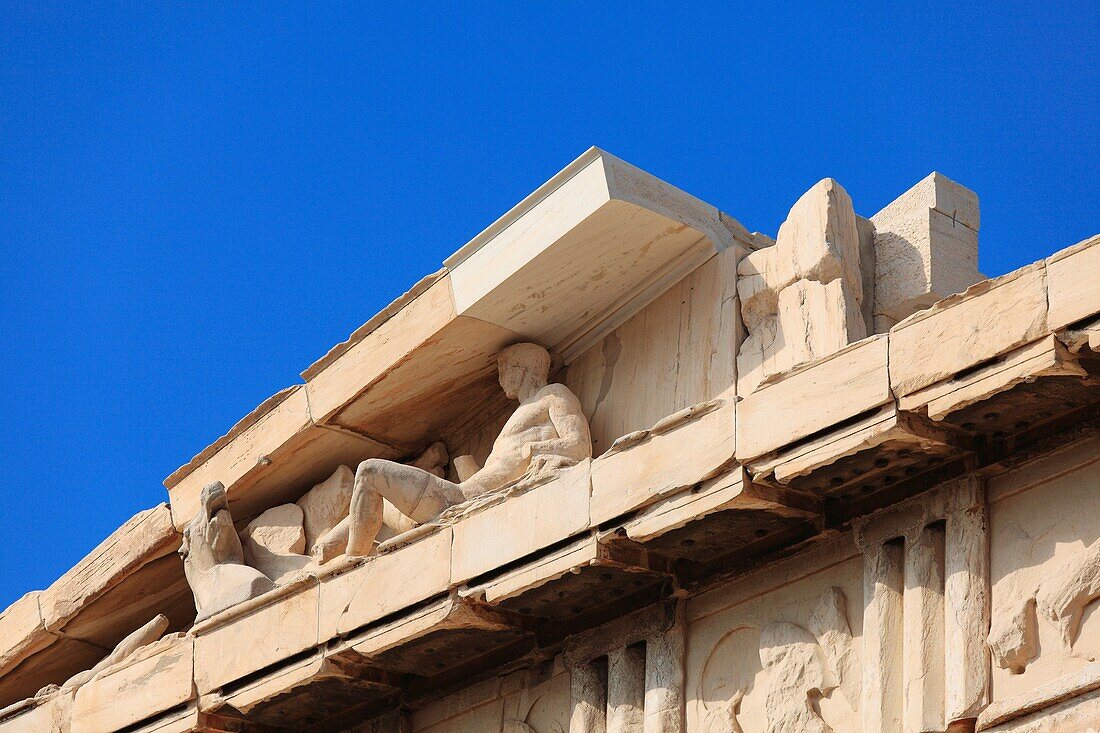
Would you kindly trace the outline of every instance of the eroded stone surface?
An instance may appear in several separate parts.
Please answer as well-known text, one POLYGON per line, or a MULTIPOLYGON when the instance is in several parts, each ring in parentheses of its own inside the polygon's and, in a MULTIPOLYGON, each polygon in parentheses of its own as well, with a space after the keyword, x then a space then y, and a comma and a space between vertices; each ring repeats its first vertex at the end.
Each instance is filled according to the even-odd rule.
POLYGON ((749 253, 738 266, 738 289, 742 314, 748 333, 738 357, 738 393, 748 394, 770 375, 781 373, 806 362, 831 354, 868 334, 862 308, 865 281, 861 268, 861 237, 850 197, 836 181, 825 178, 804 194, 791 209, 774 246, 749 253))
POLYGON ((307 554, 312 554, 315 543, 347 516, 350 505, 354 473, 350 467, 342 465, 337 467, 333 474, 323 482, 316 485, 298 500, 297 504, 302 510, 307 554))
POLYGON ((276 584, 285 577, 308 567, 312 561, 304 553, 306 546, 306 535, 303 525, 303 510, 296 504, 285 504, 268 509, 247 525, 241 536, 246 561, 251 566, 259 570, 276 584))
POLYGON ((874 215, 875 283, 874 316, 898 321, 944 297, 961 291, 983 278, 977 270, 979 214, 977 194, 938 173, 932 173, 874 215))
POLYGON ((349 518, 347 554, 355 556, 370 554, 384 520, 384 502, 388 501, 405 516, 417 522, 431 521, 448 508, 521 480, 539 480, 591 457, 592 447, 587 420, 575 395, 564 385, 547 383, 551 358, 543 347, 530 343, 521 343, 505 348, 498 356, 499 382, 506 395, 521 403, 505 424, 484 465, 463 482, 454 483, 418 465, 406 465, 379 459, 370 459, 360 464, 356 472, 349 518))
POLYGON ((185 529, 180 554, 184 561, 185 575, 194 595, 198 621, 265 592, 273 587, 271 580, 258 570, 245 564, 244 551, 230 515, 223 485, 219 481, 204 487, 199 511, 185 529))

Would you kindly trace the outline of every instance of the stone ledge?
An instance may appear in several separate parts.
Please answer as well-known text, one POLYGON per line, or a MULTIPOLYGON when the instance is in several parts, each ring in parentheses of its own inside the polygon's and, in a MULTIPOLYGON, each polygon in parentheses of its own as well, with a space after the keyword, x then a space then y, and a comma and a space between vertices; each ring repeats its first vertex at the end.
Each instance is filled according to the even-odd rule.
POLYGON ((168 506, 163 504, 136 514, 45 590, 27 594, 0 615, 0 698, 0 704, 31 694, 48 683, 59 683, 103 657, 119 640, 160 611, 169 616, 174 629, 184 628, 194 613, 191 595, 182 574, 182 565, 175 553, 181 539, 172 526, 168 506))
POLYGON ((1082 696, 1100 689, 1100 663, 1094 662, 1073 674, 1061 677, 1026 693, 1012 698, 994 701, 987 706, 978 717, 977 730, 987 730, 1013 719, 1023 717, 1078 696, 1082 696))
POLYGON ((892 400, 888 367, 889 336, 876 335, 855 343, 836 353, 798 369, 744 397, 738 405, 736 454, 739 462, 746 463, 761 456, 827 430, 879 407, 892 400))

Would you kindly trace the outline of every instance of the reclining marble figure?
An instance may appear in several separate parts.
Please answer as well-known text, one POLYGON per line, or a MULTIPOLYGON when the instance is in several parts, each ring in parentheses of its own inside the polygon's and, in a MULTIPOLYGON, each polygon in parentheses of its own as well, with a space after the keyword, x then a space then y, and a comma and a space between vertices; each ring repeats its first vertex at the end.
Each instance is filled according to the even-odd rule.
POLYGON ((230 514, 224 486, 220 481, 205 486, 201 493, 199 510, 184 530, 179 554, 183 558, 185 576, 194 596, 197 613, 196 622, 246 600, 257 596, 273 588, 273 583, 260 571, 245 564, 244 551, 230 514))
POLYGON ((360 463, 356 472, 349 517, 331 531, 332 542, 323 537, 315 554, 322 562, 331 555, 324 550, 326 544, 342 544, 346 536, 348 556, 370 555, 390 505, 411 522, 421 523, 433 520, 450 507, 523 479, 536 480, 591 457, 592 447, 589 427, 578 399, 564 384, 547 384, 551 360, 547 350, 534 343, 521 343, 506 348, 498 356, 499 381, 506 395, 520 403, 504 426, 483 466, 463 476, 473 459, 456 460, 460 480, 457 484, 442 477, 441 472, 381 459, 369 459, 360 463))

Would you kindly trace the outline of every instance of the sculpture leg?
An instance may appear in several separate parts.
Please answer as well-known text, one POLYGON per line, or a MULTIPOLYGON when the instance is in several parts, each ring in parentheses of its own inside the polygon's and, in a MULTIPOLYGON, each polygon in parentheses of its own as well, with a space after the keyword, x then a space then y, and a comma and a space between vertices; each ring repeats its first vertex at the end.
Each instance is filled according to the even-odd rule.
POLYGON ((373 477, 363 469, 367 462, 361 463, 355 477, 347 524, 348 539, 346 554, 353 556, 369 555, 373 549, 373 544, 382 524, 383 516, 383 497, 374 487, 373 477))
POLYGON ((381 459, 368 459, 359 465, 356 474, 351 503, 348 547, 347 555, 369 555, 383 520, 383 497, 405 516, 420 523, 432 520, 445 509, 464 500, 461 490, 457 485, 420 468, 381 459))

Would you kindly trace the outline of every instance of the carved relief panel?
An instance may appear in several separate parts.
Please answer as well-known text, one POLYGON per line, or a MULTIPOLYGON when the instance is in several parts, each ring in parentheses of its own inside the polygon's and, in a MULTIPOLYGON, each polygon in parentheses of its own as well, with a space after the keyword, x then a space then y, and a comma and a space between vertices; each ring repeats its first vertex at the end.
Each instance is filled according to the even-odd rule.
POLYGON ((862 565, 853 548, 836 545, 823 556, 801 558, 801 563, 785 561, 769 572, 709 593, 690 603, 687 660, 688 730, 701 733, 827 733, 847 733, 861 731, 858 712, 860 693, 860 640, 862 632, 862 565))
POLYGON ((1100 479, 1096 440, 1042 460, 990 482, 992 613, 988 642, 993 656, 993 698, 1000 703, 1012 699, 1043 698, 1043 687, 1060 695, 1074 691, 1057 681, 1076 676, 1083 687, 1100 685, 1100 613, 1100 479))

